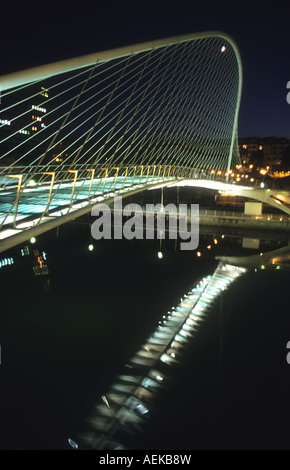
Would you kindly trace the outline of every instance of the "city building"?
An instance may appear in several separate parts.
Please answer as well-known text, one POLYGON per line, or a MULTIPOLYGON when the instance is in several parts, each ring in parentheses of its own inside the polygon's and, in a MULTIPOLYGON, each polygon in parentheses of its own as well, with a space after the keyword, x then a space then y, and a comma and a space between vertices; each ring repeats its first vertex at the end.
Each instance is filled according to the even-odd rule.
POLYGON ((48 123, 49 90, 40 84, 25 86, 17 92, 17 102, 14 101, 16 93, 5 93, 1 95, 0 118, 0 166, 5 166, 18 161, 20 165, 30 163, 45 149, 45 130, 48 123), (36 145, 38 150, 35 151, 36 145))
POLYGON ((290 139, 282 137, 251 137, 247 138, 239 138, 239 149, 243 167, 247 172, 256 169, 265 170, 271 173, 275 172, 280 173, 281 171, 290 170, 290 139))

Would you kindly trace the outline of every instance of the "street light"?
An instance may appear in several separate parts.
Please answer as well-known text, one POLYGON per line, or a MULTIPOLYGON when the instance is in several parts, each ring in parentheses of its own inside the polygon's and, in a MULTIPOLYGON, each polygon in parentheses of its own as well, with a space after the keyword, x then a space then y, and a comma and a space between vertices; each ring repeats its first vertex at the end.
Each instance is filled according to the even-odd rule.
POLYGON ((160 251, 158 251, 158 258, 161 259, 163 258, 163 253, 160 251))
POLYGON ((93 251, 94 247, 91 243, 88 247, 89 251, 93 251))

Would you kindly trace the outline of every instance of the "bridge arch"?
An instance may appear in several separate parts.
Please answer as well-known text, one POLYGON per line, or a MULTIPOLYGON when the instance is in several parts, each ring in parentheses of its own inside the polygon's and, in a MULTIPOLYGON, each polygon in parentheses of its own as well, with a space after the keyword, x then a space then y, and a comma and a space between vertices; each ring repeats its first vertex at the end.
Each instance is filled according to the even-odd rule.
POLYGON ((28 193, 33 190, 37 208, 28 217, 34 217, 34 226, 38 226, 63 207, 71 217, 78 204, 85 204, 88 208, 94 204, 97 196, 110 197, 112 193, 148 186, 169 180, 173 181, 205 174, 213 178, 217 171, 223 179, 227 179, 229 169, 240 162, 237 141, 238 116, 242 87, 242 68, 240 55, 236 44, 230 36, 221 32, 210 31, 158 40, 96 53, 18 72, 0 77, 2 104, 0 112, 0 202, 8 199, 12 205, 0 221, 0 229, 9 228, 24 230, 31 227, 28 222, 25 229, 25 200, 28 193))

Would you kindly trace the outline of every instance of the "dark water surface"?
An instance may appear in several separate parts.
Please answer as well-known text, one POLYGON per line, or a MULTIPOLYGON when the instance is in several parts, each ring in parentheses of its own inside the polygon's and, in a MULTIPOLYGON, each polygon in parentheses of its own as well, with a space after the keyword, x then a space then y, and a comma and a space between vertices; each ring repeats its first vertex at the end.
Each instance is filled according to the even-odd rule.
MULTIPOLYGON (((203 255, 199 259, 194 252, 180 251, 173 241, 163 241, 164 259, 158 259, 159 241, 94 241, 94 250, 89 252, 90 226, 73 223, 39 237, 33 245, 28 243, 30 254, 22 257, 23 245, 0 255, 1 259, 12 257, 15 264, 0 267, 1 295, 0 334, 1 354, 0 449, 68 449, 67 439, 84 428, 97 396, 104 393, 114 377, 156 326, 162 315, 205 275, 212 274, 217 265, 215 254, 249 254, 241 246, 241 240, 218 239, 218 244, 214 246, 213 237, 202 237, 199 248, 203 255), (38 256, 46 256, 49 274, 37 275, 33 269, 37 256, 33 251, 38 249, 38 256), (205 249, 210 242, 212 250, 205 249)), ((218 301, 188 348, 181 364, 174 371, 172 384, 163 397, 143 433, 134 440, 134 446, 141 449, 290 448, 290 365, 286 362, 287 351, 286 346, 290 338, 289 298, 290 274, 286 271, 251 270, 231 286, 218 301)))

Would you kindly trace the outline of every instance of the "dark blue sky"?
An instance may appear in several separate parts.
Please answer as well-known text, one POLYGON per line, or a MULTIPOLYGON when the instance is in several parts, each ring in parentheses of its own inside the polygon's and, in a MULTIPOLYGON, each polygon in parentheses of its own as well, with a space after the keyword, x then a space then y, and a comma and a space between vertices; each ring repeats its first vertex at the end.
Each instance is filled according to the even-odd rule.
POLYGON ((207 30, 218 30, 229 34, 236 42, 240 50, 243 67, 243 91, 239 122, 239 136, 284 136, 290 138, 290 106, 286 101, 286 85, 290 78, 290 6, 280 5, 276 3, 232 2, 228 4, 221 2, 166 2, 137 2, 127 7, 125 2, 72 2, 68 4, 60 1, 57 7, 47 3, 38 3, 31 7, 11 7, 11 12, 5 10, 5 18, 1 17, 1 33, 2 41, 0 71, 8 72, 102 50, 159 38, 207 30))

